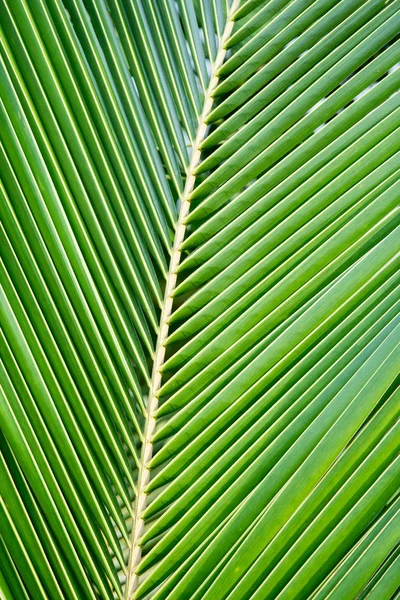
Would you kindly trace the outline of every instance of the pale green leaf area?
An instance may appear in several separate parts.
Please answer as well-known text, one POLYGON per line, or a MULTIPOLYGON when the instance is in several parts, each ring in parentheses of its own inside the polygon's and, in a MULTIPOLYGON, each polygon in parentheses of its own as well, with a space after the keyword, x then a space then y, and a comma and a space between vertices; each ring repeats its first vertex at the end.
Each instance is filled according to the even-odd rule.
POLYGON ((400 209, 400 0, 0 0, 0 599, 7 600, 392 600, 400 595, 400 209))

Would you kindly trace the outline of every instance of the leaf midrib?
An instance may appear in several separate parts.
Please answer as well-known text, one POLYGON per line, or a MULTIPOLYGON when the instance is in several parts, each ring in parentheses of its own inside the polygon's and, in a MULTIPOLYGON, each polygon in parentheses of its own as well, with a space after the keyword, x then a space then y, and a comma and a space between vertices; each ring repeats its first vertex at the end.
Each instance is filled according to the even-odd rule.
POLYGON ((138 576, 136 571, 141 559, 141 550, 140 541, 144 527, 142 516, 147 505, 147 497, 146 488, 150 478, 150 472, 148 466, 153 454, 153 447, 152 438, 155 430, 158 405, 158 393, 160 389, 162 376, 161 369, 165 361, 166 343, 169 333, 169 319, 172 313, 173 299, 173 293, 176 287, 177 277, 177 271, 181 258, 181 246, 184 240, 187 225, 186 220, 189 213, 191 196, 195 186, 196 178, 195 171, 200 162, 201 152, 200 148, 207 134, 207 119, 212 110, 214 101, 213 93, 219 83, 218 71, 223 64, 227 50, 226 44, 231 35, 234 24, 233 17, 238 7, 240 0, 234 0, 227 17, 227 21, 211 71, 210 81, 205 97, 202 111, 199 121, 196 138, 193 144, 190 163, 188 168, 184 190, 180 199, 180 209, 174 236, 174 240, 169 268, 166 280, 165 291, 154 358, 152 374, 146 408, 145 422, 138 476, 129 556, 124 598, 130 600, 133 596, 134 592, 138 585, 138 576))

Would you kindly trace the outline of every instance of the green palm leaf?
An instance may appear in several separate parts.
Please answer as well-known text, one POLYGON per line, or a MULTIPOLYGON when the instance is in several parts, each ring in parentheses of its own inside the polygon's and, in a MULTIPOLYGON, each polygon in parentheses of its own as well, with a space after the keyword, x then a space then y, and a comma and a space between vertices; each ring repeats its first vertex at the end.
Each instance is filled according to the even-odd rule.
POLYGON ((22 0, 0 0, 1 177, 0 190, 1 289, 0 434, 1 457, 0 588, 4 600, 105 599, 233 600, 348 599, 390 600, 398 594, 399 579, 399 307, 400 79, 400 0, 22 0))

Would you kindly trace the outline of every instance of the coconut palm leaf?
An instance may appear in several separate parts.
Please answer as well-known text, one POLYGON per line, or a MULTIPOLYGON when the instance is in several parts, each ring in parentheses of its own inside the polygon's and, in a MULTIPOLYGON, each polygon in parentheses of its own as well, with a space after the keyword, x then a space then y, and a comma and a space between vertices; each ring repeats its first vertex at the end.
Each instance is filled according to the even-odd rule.
POLYGON ((0 0, 1 173, 0 192, 1 285, 0 436, 1 455, 0 588, 4 600, 154 599, 185 600, 394 599, 399 588, 399 393, 400 79, 400 0, 11 0, 0 0))

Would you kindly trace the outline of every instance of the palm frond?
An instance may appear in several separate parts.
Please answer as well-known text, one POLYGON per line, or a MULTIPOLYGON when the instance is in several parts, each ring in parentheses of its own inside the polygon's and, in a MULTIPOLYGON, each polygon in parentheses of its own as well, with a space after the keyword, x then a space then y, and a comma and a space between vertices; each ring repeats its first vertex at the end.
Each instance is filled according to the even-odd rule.
POLYGON ((5 600, 144 598, 158 600, 391 599, 398 589, 399 469, 399 303, 400 83, 399 0, 32 0, 0 0, 1 174, 1 282, 0 441, 1 449, 0 590, 5 600))

